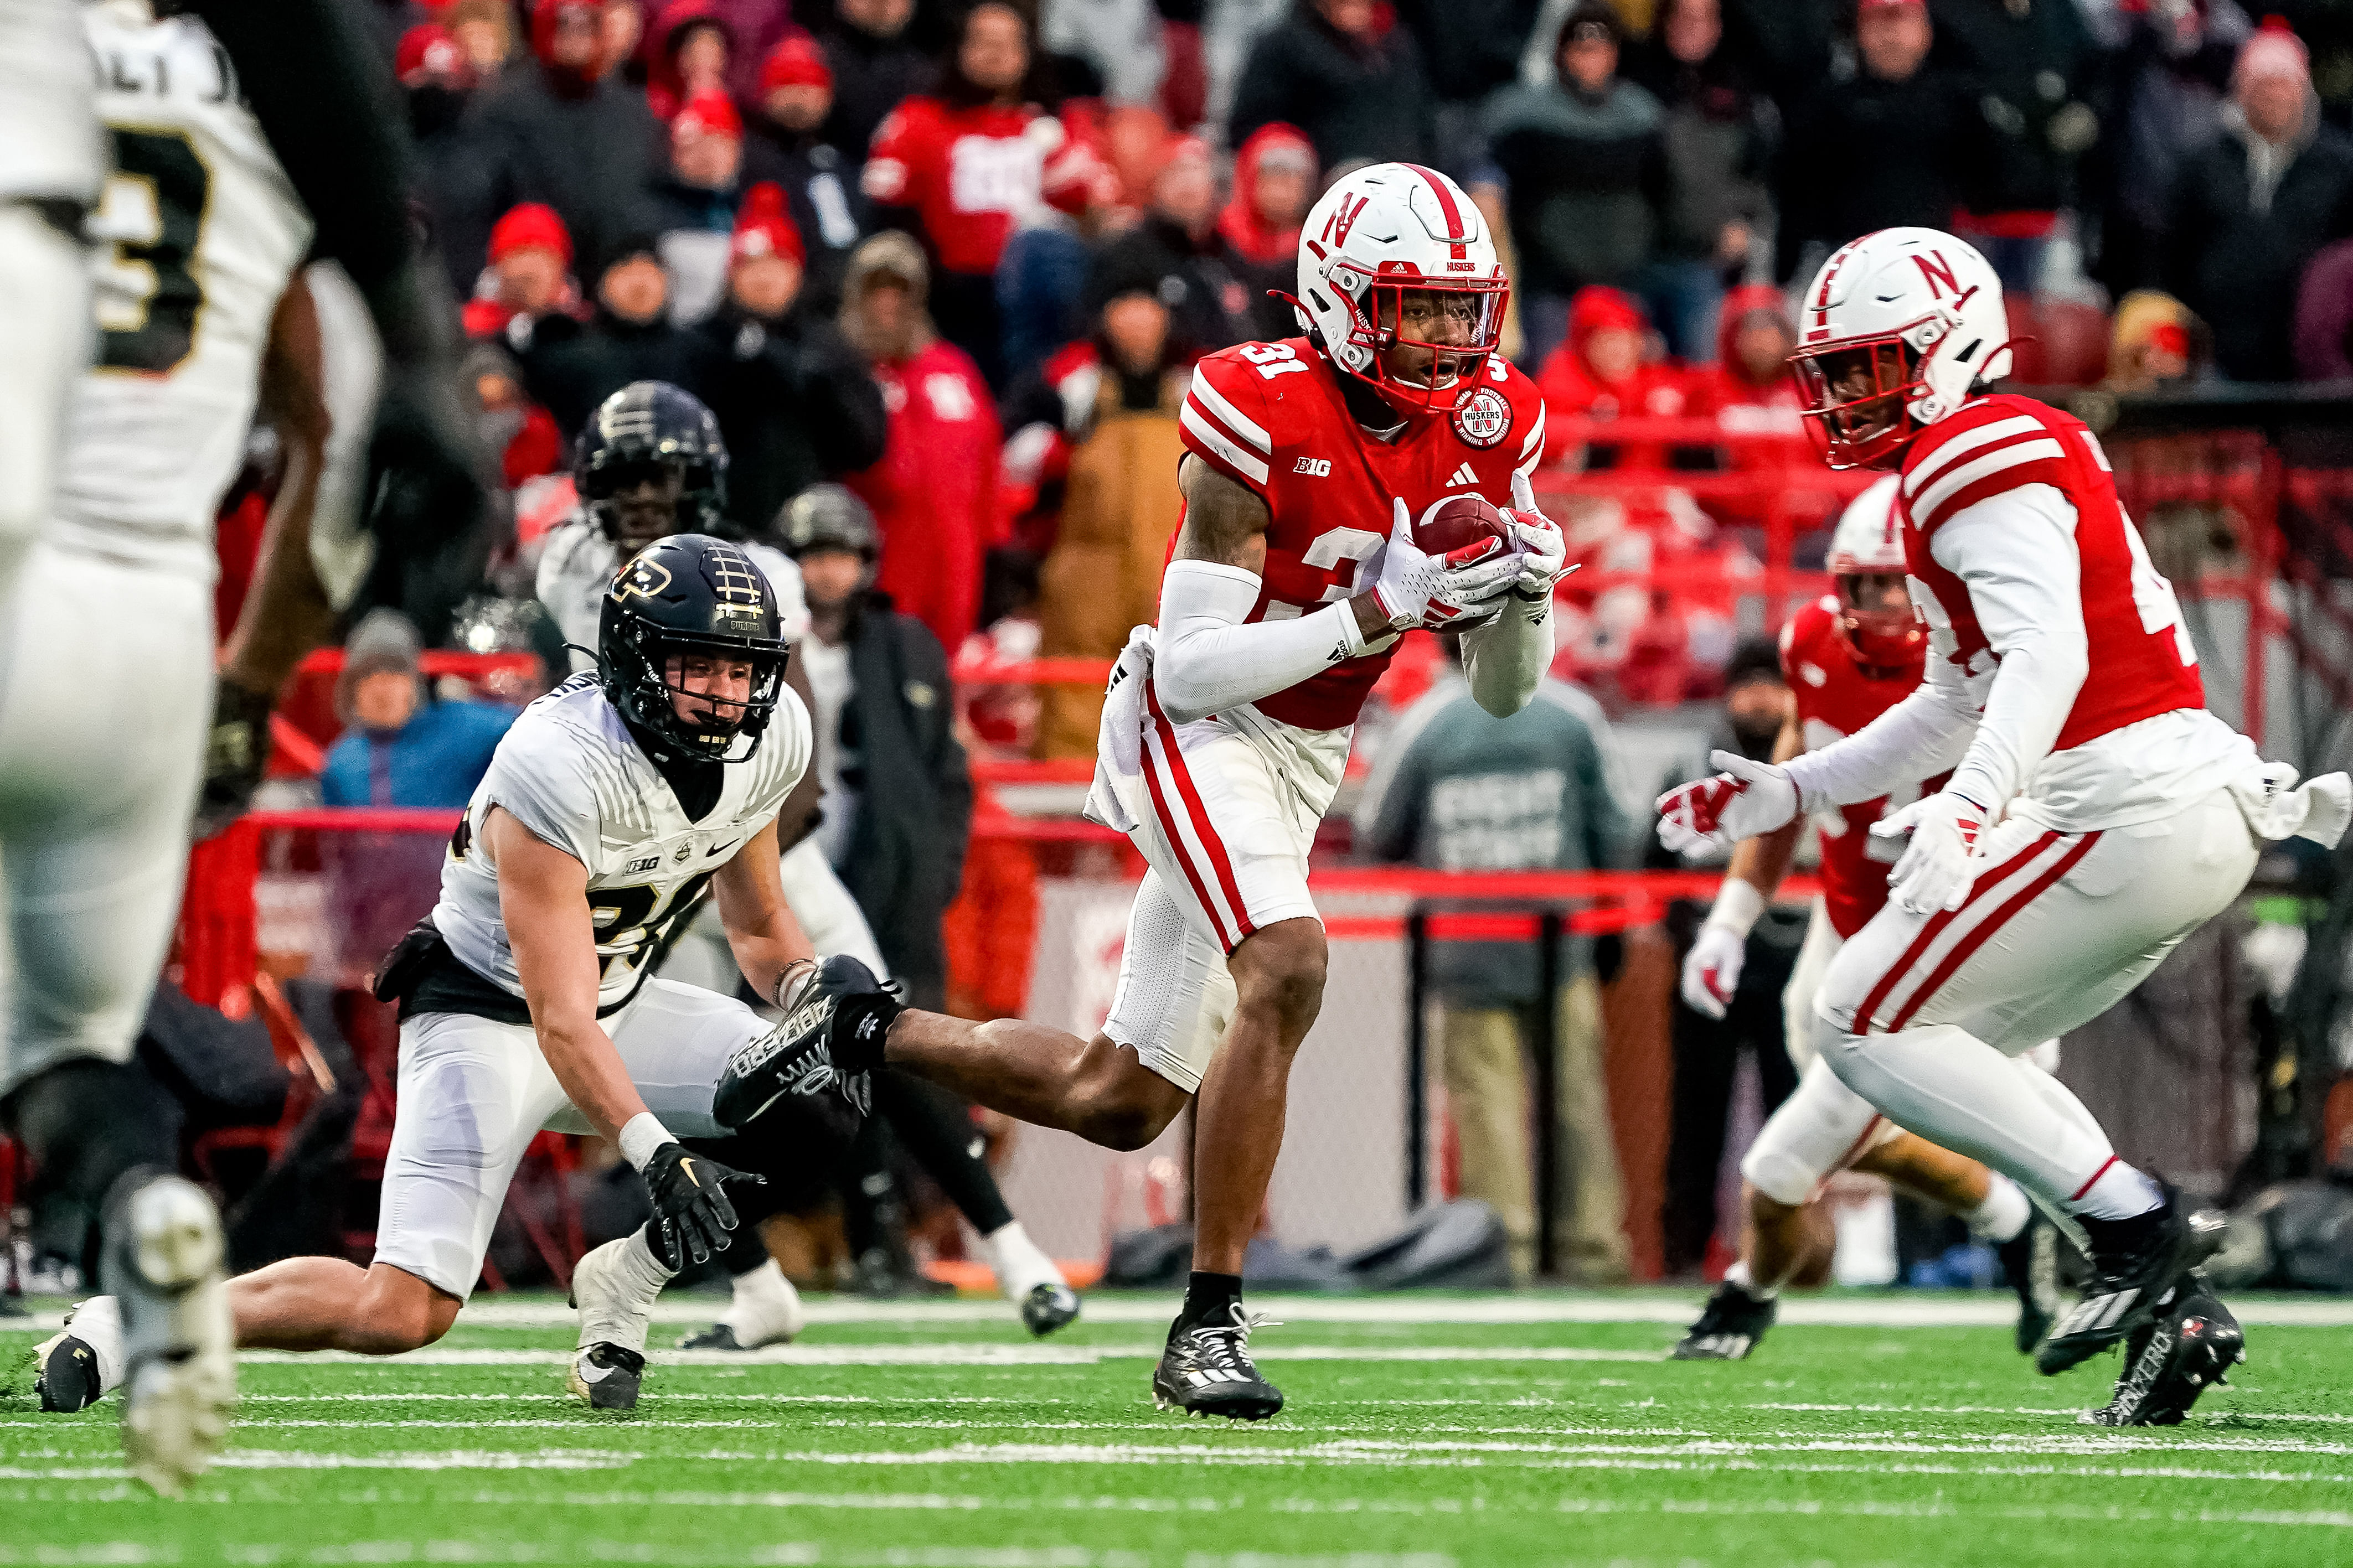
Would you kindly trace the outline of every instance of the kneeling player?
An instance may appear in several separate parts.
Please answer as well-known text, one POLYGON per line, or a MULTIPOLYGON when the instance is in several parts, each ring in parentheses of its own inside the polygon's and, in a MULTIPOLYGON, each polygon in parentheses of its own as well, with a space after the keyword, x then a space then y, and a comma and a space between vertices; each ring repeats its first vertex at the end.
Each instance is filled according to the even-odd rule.
MULTIPOLYGON (((1739 1258, 1673 1354, 1678 1359, 1740 1359, 1752 1352, 1774 1321, 1778 1290, 1812 1266, 1828 1263, 1819 1236, 1820 1184, 1841 1168, 1871 1172, 1962 1216, 1978 1235, 1997 1245, 2021 1304, 2015 1339, 2021 1353, 2032 1352, 2051 1321, 2049 1269, 2033 1265, 2039 1245, 2047 1264, 2055 1232, 2009 1178, 1902 1131, 1841 1082, 1821 1058, 1814 997, 1833 954, 1884 905, 1894 847, 1868 832, 1883 814, 1943 784, 1938 776, 1873 800, 1820 814, 1822 895, 1785 995, 1788 1047, 1801 1082, 1768 1121, 1741 1164, 1747 1214, 1739 1258)), ((1862 493, 1840 518, 1827 562, 1838 591, 1799 609, 1781 633, 1782 664, 1795 703, 1774 757, 1777 763, 1862 728, 1920 685, 1927 633, 1908 595, 1901 540, 1893 514, 1897 481, 1891 477, 1862 493)), ((1737 847, 1722 889, 1683 967, 1682 994, 1694 1010, 1720 1018, 1738 981, 1747 933, 1788 868, 1806 824, 1799 818, 1737 847)), ((2041 1071, 2020 1058, 2019 1071, 2041 1071)))
MULTIPOLYGON (((540 1130, 605 1134, 645 1178, 655 1214, 645 1228, 583 1258, 572 1281, 582 1326, 569 1387, 596 1408, 630 1408, 637 1402, 649 1307, 672 1274, 727 1246, 737 1221, 725 1187, 746 1177, 678 1142, 730 1131, 712 1112, 715 1088, 729 1057, 769 1027, 740 1001, 649 976, 670 931, 711 884, 743 973, 784 1005, 815 971, 810 948, 778 892, 775 817, 810 755, 808 717, 781 682, 786 656, 772 588, 736 547, 691 533, 656 542, 615 578, 603 607, 597 674, 573 677, 531 705, 502 741, 448 847, 438 905, 387 961, 378 993, 401 1004, 397 1118, 384 1174, 376 1256, 369 1269, 328 1258, 291 1258, 230 1282, 230 1300, 240 1346, 397 1354, 445 1334, 475 1284, 512 1174, 540 1130)), ((100 1371, 90 1398, 120 1375, 120 1335, 111 1298, 81 1307, 68 1329, 100 1371)), ((839 1096, 783 1103, 807 1108, 837 1109, 839 1096)), ((761 1138, 770 1123, 745 1120, 738 1137, 761 1138)))

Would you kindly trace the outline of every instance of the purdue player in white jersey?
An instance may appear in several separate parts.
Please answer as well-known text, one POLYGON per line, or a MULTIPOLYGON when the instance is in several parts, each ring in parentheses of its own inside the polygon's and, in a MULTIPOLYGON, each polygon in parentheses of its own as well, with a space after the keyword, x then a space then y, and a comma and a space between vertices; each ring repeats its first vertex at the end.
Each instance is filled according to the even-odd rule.
MULTIPOLYGON (((216 41, 193 19, 157 20, 142 0, 110 0, 82 9, 69 71, 90 81, 113 163, 88 226, 93 312, 75 328, 91 358, 63 400, 62 440, 38 536, 18 558, 0 632, 0 862, 5 870, 10 1006, 0 1087, 16 1136, 100 1220, 100 1271, 121 1316, 112 1379, 128 1381, 122 1427, 132 1473, 170 1493, 208 1465, 235 1397, 216 1213, 200 1189, 168 1173, 178 1154, 168 1131, 123 1115, 119 1082, 164 957, 178 900, 212 683, 213 512, 243 453, 271 325, 312 232, 216 41), (108 694, 94 722, 90 692, 108 694)), ((62 79, 36 89, 58 124, 0 128, 0 168, 24 195, 30 168, 79 169, 74 89, 62 79)), ((100 1368, 53 1341, 37 1352, 44 1405, 72 1409, 95 1394, 100 1368)), ((10 6, 0 77, 63 69, 52 54, 15 52, 28 23, 37 33, 54 18, 10 6)), ((9 277, 7 353, 41 295, 20 296, 9 277)), ((54 365, 33 347, 10 374, 54 365)))
POLYGON ((599 674, 575 676, 530 706, 501 742, 448 850, 438 904, 385 963, 376 991, 401 1006, 401 1047, 395 1129, 385 1164, 375 1261, 368 1269, 330 1258, 290 1258, 232 1281, 228 1293, 240 1345, 389 1355, 430 1343, 448 1330, 474 1286, 512 1173, 539 1131, 603 1133, 646 1179, 655 1215, 645 1228, 593 1250, 574 1271, 581 1348, 567 1384, 596 1408, 634 1407, 653 1298, 676 1270, 727 1247, 737 1220, 725 1188, 745 1174, 684 1149, 679 1139, 734 1135, 742 1147, 848 1137, 851 1125, 753 1119, 729 1129, 712 1115, 715 1086, 729 1055, 769 1030, 744 1003, 652 975, 669 933, 712 886, 744 973, 783 1005, 815 971, 809 946, 776 890, 776 813, 807 765, 811 742, 807 711, 781 682, 786 653, 770 586, 735 547, 708 535, 681 534, 648 547, 610 584, 602 618, 599 674))

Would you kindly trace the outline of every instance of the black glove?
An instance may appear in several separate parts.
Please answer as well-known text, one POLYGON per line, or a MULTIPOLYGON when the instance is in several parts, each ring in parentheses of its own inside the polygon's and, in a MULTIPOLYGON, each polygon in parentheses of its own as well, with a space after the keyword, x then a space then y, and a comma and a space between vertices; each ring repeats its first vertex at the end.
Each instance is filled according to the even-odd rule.
POLYGON ((264 775, 270 751, 269 719, 275 701, 224 678, 216 682, 215 707, 206 746, 206 773, 191 837, 200 841, 215 837, 245 813, 264 775))
POLYGON ((700 1263, 730 1245, 729 1235, 739 1224, 736 1213, 723 1188, 729 1181, 765 1184, 765 1177, 736 1170, 691 1152, 675 1140, 659 1145, 641 1173, 649 1189, 654 1212, 652 1231, 664 1264, 674 1271, 683 1270, 689 1261, 700 1263))

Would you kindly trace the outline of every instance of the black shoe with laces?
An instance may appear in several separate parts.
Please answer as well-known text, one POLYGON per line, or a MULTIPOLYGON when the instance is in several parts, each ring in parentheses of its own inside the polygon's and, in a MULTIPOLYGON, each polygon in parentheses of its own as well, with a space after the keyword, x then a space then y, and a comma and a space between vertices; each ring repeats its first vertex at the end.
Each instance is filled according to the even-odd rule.
POLYGON ((40 1344, 33 1353, 36 1372, 35 1386, 42 1411, 51 1413, 76 1413, 96 1403, 101 1394, 100 1376, 95 1351, 89 1343, 67 1331, 40 1344))
POLYGON ((2060 1318, 2036 1354, 2037 1370, 2047 1376, 2063 1371, 2131 1337, 2152 1321, 2170 1291, 2221 1247, 2224 1226, 2219 1215, 2188 1212, 2175 1190, 2165 1184, 2161 1206, 2146 1215, 2117 1221, 2082 1220, 2090 1243, 2090 1277, 2077 1303, 2060 1318))
POLYGON ((2005 1273, 2019 1300, 2019 1315, 2015 1324, 2014 1342, 2020 1354, 2032 1354, 2050 1330, 2057 1311, 2059 1281, 2058 1251, 2062 1239, 2056 1226, 2038 1208, 2017 1236, 1996 1248, 2005 1273))
POLYGON ((643 1354, 609 1342, 599 1342, 579 1352, 570 1368, 566 1379, 568 1390, 596 1411, 622 1412, 634 1411, 639 1395, 646 1362, 643 1354))
POLYGON ((883 1037, 899 1013, 906 1010, 892 987, 883 984, 860 961, 844 954, 826 958, 793 992, 783 1019, 771 1030, 738 1049, 731 1058, 716 1088, 712 1115, 739 1132, 777 1100, 790 1095, 839 1095, 860 1119, 871 1112, 871 1073, 881 1065, 883 1037))
POLYGON ((1260 1374, 1247 1352, 1249 1336, 1257 1327, 1271 1326, 1268 1320, 1248 1314, 1236 1301, 1229 1322, 1197 1324, 1174 1331, 1154 1373, 1153 1387, 1157 1408, 1177 1408, 1187 1415, 1215 1415, 1241 1420, 1261 1420, 1280 1412, 1283 1402, 1282 1392, 1260 1374))
POLYGON ((2206 1388, 2225 1384, 2228 1370, 2245 1360, 2243 1331, 2233 1316, 2211 1292, 2202 1275, 2194 1274, 2176 1290, 2148 1324, 2126 1340, 2124 1369, 2108 1405, 2079 1417, 2087 1424, 2107 1426, 2178 1426, 2206 1388))
POLYGON ((1020 1314, 1025 1326, 1033 1336, 1041 1338, 1050 1334, 1077 1319, 1082 1310, 1081 1298, 1065 1284, 1042 1282, 1031 1289, 1020 1305, 1020 1314))
POLYGON ((1738 1360, 1750 1354, 1776 1320, 1777 1308, 1774 1300, 1755 1298, 1729 1279, 1719 1285, 1698 1319, 1671 1352, 1672 1360, 1738 1360))

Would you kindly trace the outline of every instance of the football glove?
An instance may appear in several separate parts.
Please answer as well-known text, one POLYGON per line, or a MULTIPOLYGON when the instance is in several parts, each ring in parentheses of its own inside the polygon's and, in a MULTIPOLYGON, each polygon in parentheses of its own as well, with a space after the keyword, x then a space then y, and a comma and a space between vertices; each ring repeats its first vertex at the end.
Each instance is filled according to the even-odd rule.
POLYGON ((1667 792, 1657 799, 1659 842, 1677 855, 1706 846, 1727 847, 1740 840, 1780 827, 1799 814, 1799 793, 1784 767, 1753 762, 1734 752, 1712 751, 1708 762, 1722 772, 1667 792))
POLYGON ((1737 987, 1745 961, 1746 939, 1727 926, 1711 921, 1702 925, 1682 966, 1681 993, 1685 1004, 1709 1019, 1723 1019, 1732 995, 1737 987))
POLYGON ((659 1145, 641 1172, 652 1201, 655 1234, 663 1263, 674 1272, 682 1270, 689 1262, 701 1263, 730 1245, 729 1234, 736 1228, 739 1217, 724 1189, 731 1181, 765 1184, 765 1177, 735 1170, 687 1150, 673 1140, 659 1145))
POLYGON ((1424 552, 1414 540, 1412 519, 1402 498, 1394 500, 1392 531, 1383 554, 1374 592, 1392 628, 1402 630, 1417 626, 1436 629, 1474 614, 1483 602, 1504 591, 1519 574, 1519 552, 1500 540, 1483 540, 1437 557, 1424 552))
POLYGON ((197 842, 215 837, 245 813, 265 773, 271 748, 270 717, 275 700, 224 678, 216 680, 213 718, 208 733, 202 790, 191 836, 197 842))
POLYGON ((1525 473, 1514 472, 1512 482, 1513 507, 1506 511, 1520 554, 1521 568, 1512 591, 1526 601, 1550 596, 1559 579, 1577 568, 1566 566, 1567 545, 1564 531, 1538 510, 1531 484, 1525 473))
POLYGON ((1952 790, 1929 795, 1872 825, 1870 831, 1874 837, 1894 838, 1908 831, 1912 838, 1888 877, 1894 897, 1903 909, 1916 915, 1957 910, 1968 898, 1974 875, 1977 842, 1989 814, 1983 806, 1952 790))

